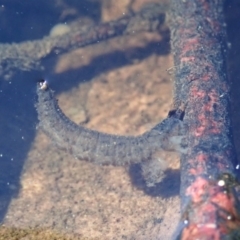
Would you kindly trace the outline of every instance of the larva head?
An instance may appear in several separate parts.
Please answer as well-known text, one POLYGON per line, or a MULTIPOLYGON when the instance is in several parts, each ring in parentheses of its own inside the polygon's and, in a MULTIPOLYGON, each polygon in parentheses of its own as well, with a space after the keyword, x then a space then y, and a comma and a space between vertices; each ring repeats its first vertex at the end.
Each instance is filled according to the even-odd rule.
POLYGON ((184 117, 185 112, 181 109, 179 107, 178 109, 170 110, 168 114, 169 119, 170 118, 174 118, 178 119, 182 121, 184 117))
POLYGON ((38 85, 41 90, 46 90, 48 88, 48 84, 46 80, 42 79, 38 81, 38 85))

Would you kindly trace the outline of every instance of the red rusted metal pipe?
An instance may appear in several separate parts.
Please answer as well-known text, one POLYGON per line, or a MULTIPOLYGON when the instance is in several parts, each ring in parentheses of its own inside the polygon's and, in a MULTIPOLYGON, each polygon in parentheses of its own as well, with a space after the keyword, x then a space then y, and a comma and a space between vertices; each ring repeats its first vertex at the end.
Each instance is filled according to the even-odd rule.
POLYGON ((171 23, 172 51, 174 56, 175 84, 175 106, 185 105, 185 113, 184 122, 188 125, 187 142, 189 147, 187 153, 181 156, 181 196, 182 218, 176 233, 175 239, 188 240, 201 240, 240 239, 240 220, 238 199, 234 189, 238 186, 235 169, 237 165, 231 130, 231 124, 229 110, 229 86, 226 67, 226 26, 224 21, 223 0, 172 0, 170 19, 171 23))

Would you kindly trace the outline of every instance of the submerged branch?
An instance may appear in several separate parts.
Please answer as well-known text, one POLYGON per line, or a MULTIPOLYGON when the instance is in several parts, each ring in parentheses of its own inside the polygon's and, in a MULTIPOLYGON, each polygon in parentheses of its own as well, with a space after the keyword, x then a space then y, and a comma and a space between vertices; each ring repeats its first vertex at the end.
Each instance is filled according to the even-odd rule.
POLYGON ((181 189, 180 193, 182 205, 182 217, 177 234, 176 239, 190 240, 195 239, 239 239, 240 220, 238 199, 235 193, 235 187, 239 185, 236 179, 236 156, 233 142, 229 108, 229 85, 226 67, 226 33, 222 0, 194 0, 188 1, 172 0, 171 17, 172 21, 170 26, 172 42, 172 50, 176 67, 175 76, 175 106, 179 106, 183 101, 186 105, 184 122, 188 125, 186 140, 189 147, 187 152, 181 156, 181 189))
POLYGON ((114 21, 99 24, 85 29, 81 27, 72 29, 64 35, 56 36, 47 36, 40 40, 28 41, 17 44, 0 44, 0 75, 9 78, 16 70, 27 71, 44 69, 41 62, 44 58, 57 55, 74 49, 103 41, 117 36, 133 34, 143 31, 154 31, 158 30, 165 20, 165 13, 167 9, 167 5, 157 4, 147 4, 141 11, 126 16, 114 21))

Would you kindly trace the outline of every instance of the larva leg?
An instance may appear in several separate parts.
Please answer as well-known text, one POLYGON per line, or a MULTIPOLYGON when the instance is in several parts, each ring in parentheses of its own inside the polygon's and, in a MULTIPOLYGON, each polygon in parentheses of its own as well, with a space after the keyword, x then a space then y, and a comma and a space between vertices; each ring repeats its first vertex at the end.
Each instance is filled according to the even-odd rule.
POLYGON ((141 163, 141 166, 142 174, 148 187, 152 187, 157 183, 161 182, 162 180, 165 176, 165 171, 168 167, 168 166, 167 162, 163 159, 159 157, 158 158, 153 156, 151 157, 153 158, 148 161, 141 163))

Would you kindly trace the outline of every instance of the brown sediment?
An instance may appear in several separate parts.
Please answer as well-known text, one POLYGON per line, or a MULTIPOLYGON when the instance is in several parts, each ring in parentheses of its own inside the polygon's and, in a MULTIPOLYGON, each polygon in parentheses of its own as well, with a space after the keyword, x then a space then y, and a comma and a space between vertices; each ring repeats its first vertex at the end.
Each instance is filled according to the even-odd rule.
POLYGON ((40 240, 44 239, 45 240, 51 240, 55 239, 60 240, 85 240, 88 238, 77 236, 73 236, 72 234, 70 237, 68 233, 68 235, 59 233, 55 231, 49 229, 39 228, 30 228, 24 229, 12 227, 7 227, 1 226, 0 229, 0 240, 18 240, 23 239, 40 240))
POLYGON ((231 130, 231 125, 229 109, 229 85, 226 70, 226 34, 223 10, 223 1, 219 0, 208 1, 204 0, 180 1, 181 0, 172 1, 171 24, 172 49, 176 68, 175 75, 175 105, 186 104, 184 121, 188 125, 187 142, 189 147, 187 153, 182 155, 181 160, 181 197, 183 217, 176 233, 178 239, 188 240, 193 239, 212 239, 216 240, 239 235, 240 217, 237 207, 238 201, 234 188, 238 185, 235 173, 236 159, 231 130), (232 179, 233 184, 229 183, 228 179, 232 179))

